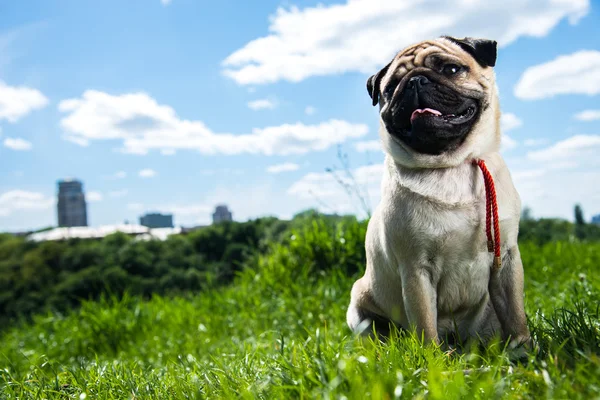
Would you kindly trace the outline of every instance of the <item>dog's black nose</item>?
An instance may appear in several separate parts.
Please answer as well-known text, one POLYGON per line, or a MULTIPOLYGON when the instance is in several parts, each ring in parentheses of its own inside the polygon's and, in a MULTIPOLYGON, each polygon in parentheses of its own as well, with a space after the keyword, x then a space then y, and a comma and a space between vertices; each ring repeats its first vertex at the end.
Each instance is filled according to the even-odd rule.
POLYGON ((419 88, 429 83, 430 83, 429 79, 426 77, 422 75, 418 75, 410 78, 408 84, 408 88, 419 88))

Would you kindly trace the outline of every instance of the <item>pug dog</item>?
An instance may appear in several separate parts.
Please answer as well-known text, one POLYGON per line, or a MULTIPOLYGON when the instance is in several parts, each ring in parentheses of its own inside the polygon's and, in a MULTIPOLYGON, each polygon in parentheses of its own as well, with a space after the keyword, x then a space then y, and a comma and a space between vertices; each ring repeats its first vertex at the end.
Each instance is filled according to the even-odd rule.
POLYGON ((381 202, 369 221, 366 238, 367 265, 364 275, 353 284, 346 322, 352 330, 361 334, 373 334, 373 329, 385 335, 391 323, 402 329, 413 330, 427 342, 442 343, 464 342, 476 338, 485 340, 497 336, 509 341, 511 348, 531 342, 524 309, 523 268, 517 242, 521 203, 507 167, 500 154, 500 108, 494 70, 497 56, 497 43, 491 40, 468 38, 459 39, 445 36, 415 44, 399 52, 390 63, 368 79, 367 87, 373 106, 379 105, 380 137, 385 155, 381 202), (495 264, 486 235, 486 184, 482 172, 474 162, 484 162, 495 185, 500 238, 500 255, 495 264))

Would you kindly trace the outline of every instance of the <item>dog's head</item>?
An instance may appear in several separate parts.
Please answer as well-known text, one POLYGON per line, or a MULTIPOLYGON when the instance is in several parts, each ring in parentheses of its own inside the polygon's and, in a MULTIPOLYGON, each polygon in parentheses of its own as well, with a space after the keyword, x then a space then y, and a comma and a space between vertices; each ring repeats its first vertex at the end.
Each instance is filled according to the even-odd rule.
POLYGON ((409 167, 448 167, 460 164, 466 160, 498 149, 500 142, 499 118, 500 112, 493 68, 496 61, 497 45, 495 41, 469 38, 460 39, 442 37, 413 45, 399 52, 389 64, 368 79, 367 88, 374 106, 380 104, 380 134, 385 151, 399 164, 409 167))

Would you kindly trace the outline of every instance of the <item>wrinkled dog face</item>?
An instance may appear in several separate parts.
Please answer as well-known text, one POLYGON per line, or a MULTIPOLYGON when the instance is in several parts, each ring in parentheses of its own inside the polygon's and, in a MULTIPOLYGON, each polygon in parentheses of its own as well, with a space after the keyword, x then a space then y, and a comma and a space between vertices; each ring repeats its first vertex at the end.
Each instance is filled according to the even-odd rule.
POLYGON ((444 167, 458 164, 466 159, 497 148, 499 144, 499 111, 493 66, 496 60, 496 42, 472 38, 458 39, 443 37, 435 40, 421 42, 402 51, 386 66, 367 81, 367 88, 375 106, 380 103, 381 134, 385 150, 399 163, 411 167, 444 167))

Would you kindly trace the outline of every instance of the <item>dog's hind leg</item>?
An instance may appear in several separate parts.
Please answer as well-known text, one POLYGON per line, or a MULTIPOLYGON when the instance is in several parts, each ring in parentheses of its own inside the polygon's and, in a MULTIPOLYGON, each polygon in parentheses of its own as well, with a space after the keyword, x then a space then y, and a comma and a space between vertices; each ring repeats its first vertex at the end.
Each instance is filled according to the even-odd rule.
POLYGON ((384 316, 384 314, 375 303, 370 291, 366 286, 364 277, 355 282, 352 289, 351 296, 351 301, 346 314, 347 324, 353 332, 362 336, 369 336, 375 333, 379 336, 387 337, 390 333, 392 322, 384 316))

